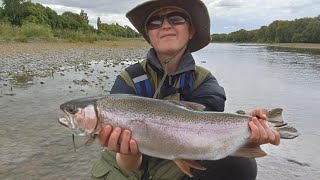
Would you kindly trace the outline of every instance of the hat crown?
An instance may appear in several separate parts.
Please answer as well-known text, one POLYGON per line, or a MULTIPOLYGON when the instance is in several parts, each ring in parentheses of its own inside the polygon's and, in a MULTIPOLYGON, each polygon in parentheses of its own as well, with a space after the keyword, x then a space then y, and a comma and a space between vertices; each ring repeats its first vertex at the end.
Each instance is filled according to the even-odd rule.
POLYGON ((149 16, 162 8, 167 7, 176 7, 185 11, 190 15, 192 23, 196 30, 195 34, 194 34, 192 39, 188 42, 188 48, 192 53, 204 47, 210 43, 210 20, 207 8, 204 3, 200 0, 150 0, 138 5, 127 13, 126 15, 129 20, 132 24, 145 39, 150 42, 145 30, 145 24, 149 16))

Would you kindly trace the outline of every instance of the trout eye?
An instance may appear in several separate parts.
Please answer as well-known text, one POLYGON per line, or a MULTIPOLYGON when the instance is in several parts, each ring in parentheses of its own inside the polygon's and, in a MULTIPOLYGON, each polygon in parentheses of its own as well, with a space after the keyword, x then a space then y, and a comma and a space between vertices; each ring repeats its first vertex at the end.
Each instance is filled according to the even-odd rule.
POLYGON ((73 114, 73 115, 77 113, 77 110, 75 108, 71 107, 67 107, 66 110, 68 113, 73 114))

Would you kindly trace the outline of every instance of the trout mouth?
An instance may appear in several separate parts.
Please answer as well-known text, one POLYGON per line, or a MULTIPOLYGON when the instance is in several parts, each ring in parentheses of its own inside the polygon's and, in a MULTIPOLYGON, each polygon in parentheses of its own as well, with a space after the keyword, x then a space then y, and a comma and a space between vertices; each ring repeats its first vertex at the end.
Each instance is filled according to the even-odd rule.
POLYGON ((90 135, 95 132, 98 126, 99 121, 97 117, 96 110, 95 112, 94 106, 90 105, 83 108, 72 108, 74 109, 68 108, 61 108, 64 113, 65 117, 59 118, 58 121, 62 126, 66 127, 71 130, 73 134, 81 136, 90 135))
POLYGON ((75 129, 75 125, 73 121, 75 115, 69 113, 68 111, 64 110, 63 111, 65 115, 65 117, 59 118, 58 121, 60 124, 70 129, 75 129))
POLYGON ((65 117, 59 118, 58 121, 61 125, 69 129, 70 131, 71 129, 72 134, 80 136, 84 136, 87 134, 84 132, 75 125, 73 120, 75 117, 75 115, 69 113, 68 111, 64 110, 62 111, 65 113, 65 117))
POLYGON ((60 124, 68 128, 69 127, 68 124, 67 118, 63 117, 61 118, 59 118, 58 121, 60 124))

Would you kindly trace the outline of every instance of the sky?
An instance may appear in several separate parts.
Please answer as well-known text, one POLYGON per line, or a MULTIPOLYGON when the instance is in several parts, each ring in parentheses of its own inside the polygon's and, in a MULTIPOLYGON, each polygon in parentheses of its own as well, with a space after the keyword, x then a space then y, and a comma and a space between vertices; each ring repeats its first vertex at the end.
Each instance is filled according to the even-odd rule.
MULTIPOLYGON (((211 21, 211 33, 228 33, 243 29, 249 30, 258 29, 262 26, 271 24, 274 20, 292 20, 305 17, 315 17, 320 15, 320 0, 240 0, 203 0, 208 9, 211 21)), ((125 16, 126 12, 130 10, 137 5, 145 1, 146 0, 89 0, 32 0, 33 3, 40 3, 44 6, 49 7, 54 10, 59 14, 61 14, 66 11, 70 11, 79 14, 82 8, 88 15, 90 24, 96 27, 97 17, 101 18, 102 23, 117 23, 123 26, 128 25, 133 28, 131 24, 125 16)))

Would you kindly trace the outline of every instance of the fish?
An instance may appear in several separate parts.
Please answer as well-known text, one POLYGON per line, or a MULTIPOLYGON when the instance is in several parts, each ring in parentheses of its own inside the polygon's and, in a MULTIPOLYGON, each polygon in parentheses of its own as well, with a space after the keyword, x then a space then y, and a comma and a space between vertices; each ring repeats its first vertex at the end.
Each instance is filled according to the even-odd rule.
MULTIPOLYGON (((64 112, 65 117, 59 119, 59 123, 71 129, 74 134, 79 135, 85 135, 90 137, 91 141, 95 138, 101 129, 107 125, 118 127, 132 131, 132 137, 137 143, 140 152, 147 155, 164 159, 174 160, 181 170, 181 160, 187 160, 182 163, 186 163, 191 167, 204 170, 205 169, 189 160, 216 160, 224 158, 228 156, 253 157, 262 157, 267 154, 259 147, 248 147, 247 145, 250 139, 250 129, 248 125, 253 116, 243 114, 222 112, 204 111, 205 106, 197 103, 181 101, 163 100, 125 94, 111 94, 103 96, 88 97, 72 100, 61 104, 60 109, 64 112)), ((281 138, 292 139, 301 135, 294 127, 286 128, 289 125, 283 121, 281 108, 277 108, 270 111, 267 116, 267 121, 269 125, 280 133, 281 138), (285 133, 280 131, 284 129, 285 133)), ((186 174, 190 175, 189 170, 183 170, 186 174)))

